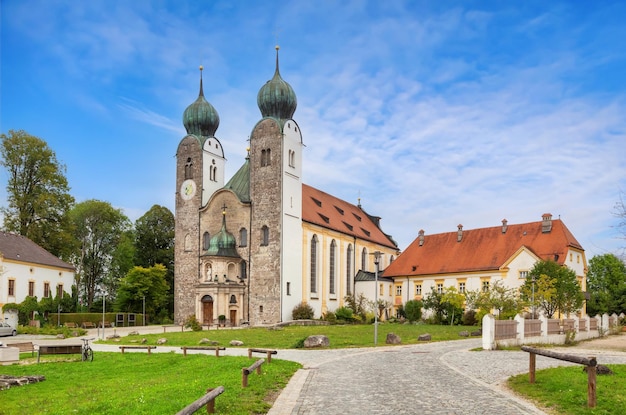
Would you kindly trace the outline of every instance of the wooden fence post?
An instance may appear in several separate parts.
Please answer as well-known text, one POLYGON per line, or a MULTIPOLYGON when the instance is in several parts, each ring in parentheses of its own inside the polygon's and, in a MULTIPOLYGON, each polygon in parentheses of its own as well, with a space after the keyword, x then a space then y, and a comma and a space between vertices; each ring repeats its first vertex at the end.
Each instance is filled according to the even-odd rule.
MULTIPOLYGON (((597 403, 596 392, 596 365, 592 366, 587 366, 588 382, 588 408, 595 408, 597 403)), ((589 357, 590 360, 595 360, 595 357, 589 357)))
POLYGON ((529 356, 529 383, 534 384, 535 382, 536 361, 536 354, 534 353, 530 353, 529 356))

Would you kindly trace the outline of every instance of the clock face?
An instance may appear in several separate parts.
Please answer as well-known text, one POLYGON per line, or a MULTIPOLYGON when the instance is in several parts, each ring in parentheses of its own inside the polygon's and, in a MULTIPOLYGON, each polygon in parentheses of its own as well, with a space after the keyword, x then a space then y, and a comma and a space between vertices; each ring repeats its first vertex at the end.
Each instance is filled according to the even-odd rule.
POLYGON ((196 192, 196 185, 194 181, 190 179, 188 179, 183 182, 181 186, 180 193, 181 196, 183 200, 188 201, 186 200, 191 200, 194 196, 196 192))

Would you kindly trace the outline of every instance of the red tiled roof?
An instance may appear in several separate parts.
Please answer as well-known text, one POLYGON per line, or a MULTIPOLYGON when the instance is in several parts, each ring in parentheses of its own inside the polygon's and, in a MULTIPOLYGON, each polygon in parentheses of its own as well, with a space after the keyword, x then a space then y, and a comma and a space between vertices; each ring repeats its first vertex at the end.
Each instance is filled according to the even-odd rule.
POLYGON ((359 207, 319 190, 305 184, 302 184, 302 196, 303 200, 302 211, 303 220, 310 223, 361 239, 370 241, 385 246, 397 249, 397 244, 379 228, 370 215, 369 215, 359 207))
POLYGON ((0 232, 0 253, 4 258, 9 260, 36 264, 71 270, 76 270, 73 266, 63 261, 29 239, 23 236, 11 233, 0 232))
POLYGON ((457 243, 457 232, 428 235, 424 235, 424 241, 421 247, 419 235, 399 257, 385 269, 383 275, 388 277, 399 276, 426 275, 491 270, 497 270, 521 248, 525 247, 543 260, 552 259, 563 265, 569 247, 584 250, 566 226, 560 220, 552 220, 551 232, 542 233, 542 221, 516 225, 508 225, 504 234, 501 226, 462 231, 462 241, 457 243))

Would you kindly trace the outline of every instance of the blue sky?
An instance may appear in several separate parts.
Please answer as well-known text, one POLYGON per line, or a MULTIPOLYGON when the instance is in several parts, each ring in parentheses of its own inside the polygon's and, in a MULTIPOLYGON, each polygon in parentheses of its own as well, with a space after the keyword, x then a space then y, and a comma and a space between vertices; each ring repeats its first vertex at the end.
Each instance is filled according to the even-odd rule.
MULTIPOLYGON (((505 217, 511 224, 538 221, 548 212, 562 219, 586 250, 588 256, 617 251, 626 244, 615 227, 614 206, 626 188, 626 2, 514 1, 229 1, 1 0, 1 132, 22 129, 45 140, 66 167, 72 194, 78 202, 93 198, 110 202, 135 220, 156 203, 174 210, 176 146, 185 133, 181 113, 198 95, 199 65, 204 65, 204 93, 222 119, 216 134, 226 150, 228 179, 244 161, 249 133, 261 116, 255 101, 259 88, 274 75, 275 43, 280 44, 280 70, 297 94, 298 106, 294 118, 302 128, 304 145, 304 182, 355 204, 360 196, 365 211, 382 217, 382 226, 404 250, 422 228, 428 234, 455 231, 458 223, 469 229, 499 225, 505 217)), ((6 203, 6 171, 0 172, 0 203, 6 203)))

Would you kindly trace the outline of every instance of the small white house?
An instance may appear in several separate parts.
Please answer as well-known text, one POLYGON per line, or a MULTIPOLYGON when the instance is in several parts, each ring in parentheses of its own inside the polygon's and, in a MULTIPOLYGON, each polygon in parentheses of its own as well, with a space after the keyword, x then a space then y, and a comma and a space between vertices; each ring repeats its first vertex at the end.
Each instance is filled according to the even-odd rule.
MULTIPOLYGON (((64 292, 71 293, 71 288, 75 281, 75 268, 44 249, 26 237, 12 233, 0 232, 0 308, 9 303, 21 303, 28 296, 36 296, 38 300, 45 297, 55 297, 64 292)), ((4 310, 0 310, 0 320, 9 322, 14 327, 17 323, 17 316, 4 310)))

